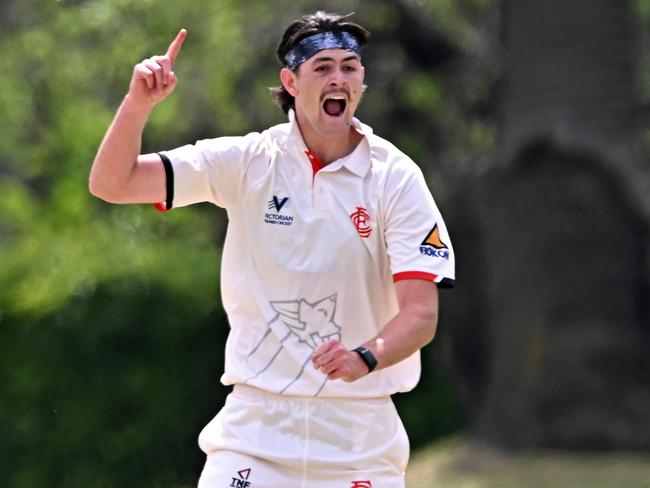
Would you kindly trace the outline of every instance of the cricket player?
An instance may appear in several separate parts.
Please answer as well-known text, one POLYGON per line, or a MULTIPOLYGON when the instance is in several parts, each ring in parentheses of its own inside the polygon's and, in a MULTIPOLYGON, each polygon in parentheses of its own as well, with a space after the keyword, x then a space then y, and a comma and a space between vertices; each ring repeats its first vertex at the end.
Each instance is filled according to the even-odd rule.
POLYGON ((222 383, 234 386, 222 409, 200 434, 199 443, 207 458, 198 487, 403 488, 409 453, 408 438, 390 396, 416 387, 420 373, 419 350, 434 338, 438 313, 438 288, 454 285, 454 254, 447 229, 418 167, 411 159, 354 117, 365 88, 362 49, 367 43, 369 32, 346 16, 319 12, 296 19, 286 28, 278 47, 280 85, 272 93, 289 120, 262 131, 236 137, 219 137, 152 154, 141 154, 141 138, 146 121, 153 108, 173 93, 178 81, 173 70, 188 32, 181 30, 164 55, 154 56, 135 65, 129 89, 97 153, 90 176, 90 191, 97 197, 112 203, 153 203, 165 211, 199 202, 210 202, 227 210, 229 222, 222 257, 222 299, 230 324, 222 383))

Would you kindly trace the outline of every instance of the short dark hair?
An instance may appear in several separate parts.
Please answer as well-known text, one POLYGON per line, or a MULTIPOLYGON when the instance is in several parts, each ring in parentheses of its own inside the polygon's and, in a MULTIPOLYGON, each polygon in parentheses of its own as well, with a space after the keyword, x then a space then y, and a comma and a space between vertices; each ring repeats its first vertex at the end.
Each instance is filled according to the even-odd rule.
MULTIPOLYGON (((305 15, 293 21, 286 29, 276 50, 277 56, 281 63, 285 66, 285 57, 290 50, 304 38, 322 32, 338 32, 345 31, 356 37, 361 48, 368 43, 369 33, 366 29, 348 19, 349 15, 343 15, 319 11, 314 14, 305 15)), ((286 114, 289 110, 296 107, 294 97, 287 92, 283 85, 271 88, 272 96, 286 114)))

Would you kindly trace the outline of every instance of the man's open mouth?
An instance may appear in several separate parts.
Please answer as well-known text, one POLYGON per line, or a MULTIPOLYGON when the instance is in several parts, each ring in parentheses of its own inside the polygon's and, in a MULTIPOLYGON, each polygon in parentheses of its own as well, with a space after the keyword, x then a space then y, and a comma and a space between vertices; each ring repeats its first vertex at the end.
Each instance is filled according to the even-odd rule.
POLYGON ((330 96, 326 98, 323 104, 323 108, 325 112, 330 116, 339 117, 344 113, 346 106, 347 102, 345 97, 340 95, 336 95, 334 96, 330 96))

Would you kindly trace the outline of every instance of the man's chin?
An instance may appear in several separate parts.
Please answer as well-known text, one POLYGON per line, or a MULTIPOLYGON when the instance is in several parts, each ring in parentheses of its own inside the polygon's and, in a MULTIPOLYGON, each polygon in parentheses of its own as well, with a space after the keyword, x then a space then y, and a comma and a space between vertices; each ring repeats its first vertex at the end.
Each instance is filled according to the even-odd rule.
POLYGON ((352 117, 345 113, 339 116, 335 116, 323 115, 321 118, 322 126, 325 132, 330 133, 343 133, 348 130, 351 125, 352 121, 352 117))

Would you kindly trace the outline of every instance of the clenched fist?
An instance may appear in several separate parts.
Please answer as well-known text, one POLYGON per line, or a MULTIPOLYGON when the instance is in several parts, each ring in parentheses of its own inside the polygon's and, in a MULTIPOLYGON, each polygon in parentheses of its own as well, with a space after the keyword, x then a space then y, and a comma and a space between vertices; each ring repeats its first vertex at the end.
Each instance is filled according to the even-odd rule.
POLYGON ((368 374, 368 368, 356 352, 351 351, 346 348, 337 340, 331 340, 317 347, 313 354, 311 359, 314 366, 327 376, 329 380, 340 379, 346 382, 352 382, 368 374))

